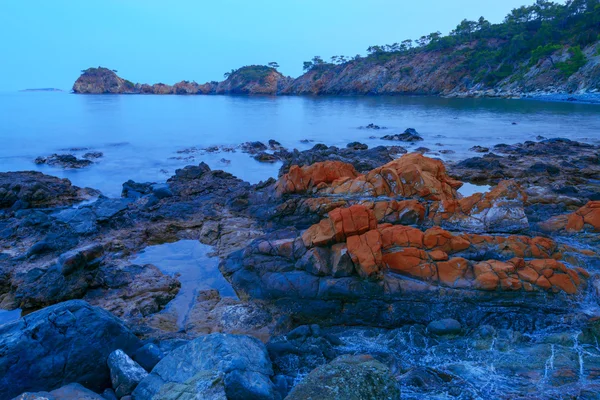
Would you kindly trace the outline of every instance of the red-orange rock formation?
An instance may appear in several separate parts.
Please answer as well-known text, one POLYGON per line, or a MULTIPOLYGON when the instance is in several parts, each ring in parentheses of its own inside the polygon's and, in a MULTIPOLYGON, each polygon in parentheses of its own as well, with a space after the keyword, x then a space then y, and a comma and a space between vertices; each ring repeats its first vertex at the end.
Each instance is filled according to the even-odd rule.
POLYGON ((571 214, 562 215, 554 217, 539 225, 544 230, 550 232, 564 231, 573 233, 582 231, 591 232, 600 232, 600 201, 590 201, 587 204, 571 214))
MULTIPOLYGON (((507 237, 473 234, 454 234, 437 226, 424 231, 410 226, 386 224, 376 225, 375 213, 366 205, 355 205, 348 208, 336 209, 329 213, 329 217, 307 229, 302 237, 304 245, 308 248, 327 247, 334 243, 341 244, 345 242, 347 251, 356 271, 363 279, 378 280, 388 271, 432 284, 453 288, 467 288, 489 291, 549 291, 575 294, 587 275, 584 269, 571 268, 559 260, 563 259, 563 247, 548 238, 512 235, 507 237), (487 254, 496 254, 500 259, 479 260, 487 254)), ((319 268, 321 272, 331 268, 319 268)))
POLYGON ((346 177, 353 178, 360 175, 351 164, 335 161, 327 161, 312 164, 304 167, 292 166, 287 174, 283 175, 278 181, 275 186, 276 193, 280 195, 290 193, 301 193, 314 188, 318 187, 322 184, 329 184, 337 179, 346 177))

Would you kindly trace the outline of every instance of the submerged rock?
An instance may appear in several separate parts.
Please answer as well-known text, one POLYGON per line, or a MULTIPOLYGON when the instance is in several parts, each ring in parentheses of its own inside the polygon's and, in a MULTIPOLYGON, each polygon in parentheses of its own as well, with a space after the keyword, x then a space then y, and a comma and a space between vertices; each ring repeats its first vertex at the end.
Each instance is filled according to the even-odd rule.
POLYGON ((140 346, 140 342, 130 330, 118 319, 100 308, 91 306, 83 301, 73 300, 49 307, 26 316, 16 321, 0 326, 0 346, 4 355, 0 360, 0 398, 10 398, 26 391, 51 390, 72 382, 80 383, 93 390, 100 391, 110 386, 110 376, 107 360, 110 353, 117 349, 122 349, 131 355, 140 346))
POLYGON ((292 389, 286 400, 304 400, 308 399, 331 400, 352 400, 379 399, 400 400, 400 391, 394 377, 386 366, 367 355, 345 355, 337 358, 330 363, 317 368, 292 389))
POLYGON ((61 155, 57 154, 52 155, 47 157, 39 157, 35 159, 35 164, 46 164, 50 166, 57 166, 66 169, 78 169, 86 167, 94 163, 86 158, 80 159, 70 154, 65 154, 61 155))
POLYGON ((407 128, 402 134, 398 134, 386 135, 380 138, 386 140, 409 142, 423 141, 423 139, 414 128, 407 128))

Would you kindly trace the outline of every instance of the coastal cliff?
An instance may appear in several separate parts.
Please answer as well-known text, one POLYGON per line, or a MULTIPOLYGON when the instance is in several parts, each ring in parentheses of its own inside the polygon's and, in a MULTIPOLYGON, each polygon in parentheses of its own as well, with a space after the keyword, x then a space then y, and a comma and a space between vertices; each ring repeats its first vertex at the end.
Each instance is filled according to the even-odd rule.
POLYGON ((135 84, 118 76, 116 71, 101 67, 84 70, 73 86, 73 92, 79 94, 156 94, 161 95, 172 94, 183 95, 216 94, 260 94, 275 95, 282 91, 292 82, 292 78, 286 77, 273 68, 265 66, 246 66, 227 74, 227 79, 221 82, 208 82, 204 84, 199 84, 195 82, 183 81, 170 85, 159 83, 151 85, 147 84, 135 84))
POLYGON ((72 88, 75 93, 213 94, 332 95, 426 94, 453 97, 515 97, 555 94, 600 94, 600 5, 598 1, 573 0, 564 4, 538 0, 535 4, 513 9, 500 24, 492 24, 483 17, 475 21, 463 20, 447 36, 435 31, 416 40, 407 39, 399 43, 369 46, 366 56, 333 56, 329 62, 318 56, 304 62, 304 74, 295 79, 283 76, 277 69, 278 64, 273 62, 268 66, 250 65, 225 73, 225 81, 200 84, 183 81, 172 86, 161 84, 152 85, 134 84, 117 76, 115 71, 104 68, 91 68, 85 71, 72 88))

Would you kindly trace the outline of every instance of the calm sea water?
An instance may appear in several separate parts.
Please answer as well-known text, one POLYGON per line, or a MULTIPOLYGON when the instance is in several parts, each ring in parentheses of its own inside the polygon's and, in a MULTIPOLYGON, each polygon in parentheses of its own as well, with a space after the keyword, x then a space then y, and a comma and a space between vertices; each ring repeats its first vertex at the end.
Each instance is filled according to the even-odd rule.
MULTIPOLYGON (((0 93, 0 171, 33 170, 71 179, 75 184, 99 189, 107 196, 120 196, 122 182, 129 180, 163 182, 178 168, 205 160, 212 168, 223 169, 251 182, 257 182, 276 175, 279 165, 260 164, 244 153, 182 154, 176 152, 193 147, 201 148, 218 145, 237 145, 246 141, 276 139, 288 148, 307 149, 320 142, 330 145, 344 146, 351 141, 360 141, 372 146, 393 143, 379 139, 382 135, 401 132, 407 128, 414 128, 426 139, 411 147, 424 146, 436 151, 444 149, 453 150, 456 154, 438 155, 443 159, 459 159, 474 155, 467 150, 474 145, 490 146, 500 143, 511 143, 533 140, 539 135, 546 137, 565 137, 582 141, 600 143, 600 106, 515 100, 475 99, 445 99, 429 97, 279 97, 76 95, 65 93, 26 92, 22 93, 0 93), (39 156, 67 153, 69 148, 82 148, 104 152, 104 157, 87 169, 65 171, 58 168, 34 165, 33 160, 39 156), (388 127, 379 131, 357 128, 370 123, 388 127), (314 140, 309 144, 299 143, 303 139, 314 140)), ((80 157, 86 151, 72 152, 80 157)))

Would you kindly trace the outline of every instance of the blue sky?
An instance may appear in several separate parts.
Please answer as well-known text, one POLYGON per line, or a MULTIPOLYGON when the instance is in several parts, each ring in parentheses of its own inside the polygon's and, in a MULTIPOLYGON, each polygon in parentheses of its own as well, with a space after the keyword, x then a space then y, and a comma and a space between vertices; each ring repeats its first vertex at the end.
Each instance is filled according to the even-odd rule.
POLYGON ((475 19, 482 15, 492 22, 500 22, 511 9, 526 4, 532 4, 534 0, 423 0, 419 1, 387 0, 88 0, 0 0, 0 90, 46 87, 70 88, 82 69, 99 65, 118 70, 120 76, 135 82, 172 84, 183 79, 201 82, 223 79, 223 73, 239 66, 278 61, 282 72, 295 77, 302 73, 302 62, 317 54, 327 59, 332 55, 348 55, 364 54, 369 45, 397 42, 439 30, 445 35, 464 18, 475 19))

